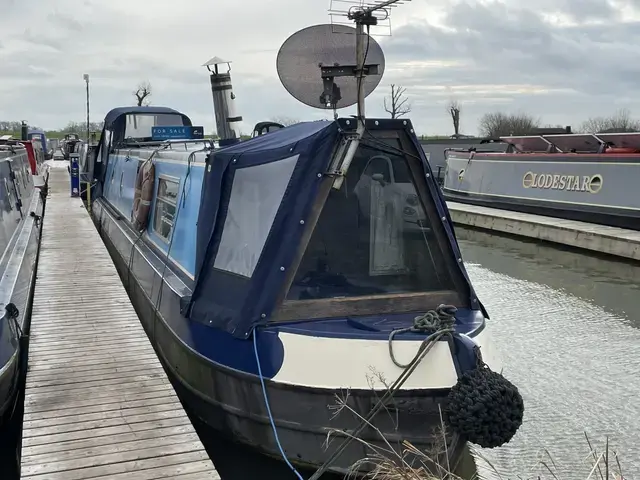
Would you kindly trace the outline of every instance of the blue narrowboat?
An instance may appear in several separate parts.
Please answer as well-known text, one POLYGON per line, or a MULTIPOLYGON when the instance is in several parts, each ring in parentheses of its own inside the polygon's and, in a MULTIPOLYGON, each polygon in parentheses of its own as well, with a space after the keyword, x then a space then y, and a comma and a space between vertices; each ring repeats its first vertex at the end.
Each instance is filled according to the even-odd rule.
MULTIPOLYGON (((393 446, 406 439, 422 450, 442 444, 442 436, 435 431, 442 423, 443 410, 451 413, 452 398, 464 376, 484 365, 497 366, 485 327, 486 314, 467 276, 446 206, 409 120, 367 120, 367 135, 361 141, 339 188, 334 186, 336 168, 353 140, 354 122, 350 119, 308 122, 256 134, 254 138, 215 149, 185 114, 167 107, 121 107, 109 112, 88 173, 95 184, 92 214, 150 338, 186 406, 207 425, 271 456, 283 456, 294 464, 318 467, 329 460, 339 441, 323 447, 330 430, 342 439, 361 422, 347 411, 338 414, 328 406, 336 403, 336 395, 348 393, 347 405, 374 425, 393 446), (412 368, 411 373, 395 387, 393 401, 384 404, 385 412, 370 413, 394 382, 412 368)), ((343 472, 368 453, 363 443, 352 442, 330 466, 330 471, 343 472)), ((446 461, 456 462, 468 435, 454 430, 447 438, 446 461)), ((360 436, 372 445, 386 445, 373 428, 367 427, 360 436)), ((516 417, 514 430, 500 441, 505 443, 520 425, 516 417)), ((498 420, 483 429, 504 428, 498 420)))

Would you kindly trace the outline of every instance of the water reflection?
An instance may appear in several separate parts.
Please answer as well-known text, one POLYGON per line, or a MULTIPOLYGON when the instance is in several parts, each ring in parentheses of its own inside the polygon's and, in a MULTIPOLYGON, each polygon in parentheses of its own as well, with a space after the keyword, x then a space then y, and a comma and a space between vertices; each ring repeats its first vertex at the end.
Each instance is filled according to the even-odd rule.
POLYGON ((24 409, 24 394, 20 393, 13 416, 4 423, 0 429, 0 466, 2 473, 0 476, 3 480, 19 480, 19 452, 21 437, 21 428, 24 409))
POLYGON ((486 268, 516 278, 546 285, 552 288, 594 303, 619 316, 636 328, 640 328, 640 264, 582 254, 575 251, 558 248, 542 243, 515 240, 507 237, 466 229, 456 228, 456 235, 459 240, 465 262, 479 264, 486 268))
POLYGON ((640 384, 637 380, 637 367, 640 363, 640 267, 625 264, 473 231, 457 229, 462 251, 472 280, 491 317, 489 329, 503 358, 506 376, 519 386, 526 405, 524 424, 511 443, 501 448, 481 451, 506 477, 533 476, 540 472, 539 459, 545 447, 551 452, 562 478, 586 478, 589 473, 588 448, 584 435, 585 429, 596 443, 603 445, 605 435, 609 436, 612 446, 619 451, 625 474, 640 471, 640 405, 636 399, 640 397, 640 384))

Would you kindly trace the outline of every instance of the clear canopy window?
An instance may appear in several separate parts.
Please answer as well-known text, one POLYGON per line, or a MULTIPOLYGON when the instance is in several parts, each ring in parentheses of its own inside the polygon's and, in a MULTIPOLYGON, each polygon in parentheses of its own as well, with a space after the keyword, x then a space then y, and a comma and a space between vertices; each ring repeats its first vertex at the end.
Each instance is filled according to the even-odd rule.
POLYGON ((385 140, 388 146, 381 149, 370 145, 361 144, 340 190, 331 190, 287 296, 288 300, 300 300, 387 294, 426 292, 453 288, 453 283, 430 220, 425 212, 423 202, 432 200, 419 198, 411 170, 397 139, 385 140))
POLYGON ((226 217, 218 251, 213 267, 245 277, 251 277, 259 261, 268 236, 299 157, 295 155, 278 161, 239 169, 235 173, 226 217))
POLYGON ((125 135, 124 134, 125 139, 151 139, 153 126, 183 126, 183 117, 178 114, 127 114, 126 118, 125 135))

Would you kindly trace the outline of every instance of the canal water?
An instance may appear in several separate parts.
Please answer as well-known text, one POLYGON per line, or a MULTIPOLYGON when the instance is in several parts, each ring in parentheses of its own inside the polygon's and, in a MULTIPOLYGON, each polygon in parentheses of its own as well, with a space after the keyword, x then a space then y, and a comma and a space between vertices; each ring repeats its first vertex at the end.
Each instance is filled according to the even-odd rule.
MULTIPOLYGON (((539 462, 544 461, 555 470, 558 479, 587 479, 591 466, 585 431, 600 453, 608 435, 611 450, 618 452, 626 480, 640 479, 640 381, 640 266, 590 256, 549 246, 458 228, 457 232, 464 258, 478 294, 492 317, 488 327, 504 365, 503 374, 518 386, 525 400, 525 419, 520 431, 508 445, 497 449, 473 449, 480 476, 486 480, 524 478, 553 478, 539 462), (490 465, 501 473, 498 477, 490 465)), ((267 480, 296 479, 283 463, 257 455, 222 438, 208 436, 203 440, 223 480, 245 480, 252 477, 267 480)), ((0 448, 1 478, 16 479, 15 475, 5 476, 15 464, 16 431, 5 437, 0 448)), ((302 472, 307 479, 312 472, 302 472)))
MULTIPOLYGON (((504 365, 503 374, 519 387, 525 402, 524 424, 514 439, 504 447, 479 452, 507 478, 538 478, 552 478, 541 464, 540 460, 557 467, 557 478, 586 479, 592 466, 585 431, 600 454, 608 436, 611 449, 618 452, 625 479, 640 478, 640 341, 640 266, 585 255, 545 245, 456 228, 462 252, 474 285, 491 318, 489 328, 504 365), (545 452, 547 448, 553 462, 545 452)), ((497 478, 483 461, 477 461, 481 476, 488 479, 497 478)))

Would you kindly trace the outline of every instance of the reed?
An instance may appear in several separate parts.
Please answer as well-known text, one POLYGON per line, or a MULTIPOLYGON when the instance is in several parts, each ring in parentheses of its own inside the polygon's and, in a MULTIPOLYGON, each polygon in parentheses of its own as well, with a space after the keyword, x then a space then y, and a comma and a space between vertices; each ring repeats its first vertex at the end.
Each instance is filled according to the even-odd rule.
MULTIPOLYGON (((440 416, 441 420, 440 433, 443 442, 434 448, 433 452, 423 452, 405 440, 400 449, 394 448, 378 428, 369 422, 348 405, 348 394, 343 397, 336 395, 336 404, 331 406, 336 415, 345 410, 364 422, 380 436, 382 446, 370 443, 341 430, 330 431, 327 436, 326 446, 332 437, 338 434, 343 437, 349 437, 367 447, 369 454, 352 465, 346 478, 355 479, 363 468, 370 470, 362 478, 374 480, 475 480, 480 478, 476 473, 471 479, 461 477, 453 472, 450 465, 441 465, 436 460, 446 448, 446 428, 441 412, 440 416)), ((625 480, 620 460, 616 452, 611 449, 607 437, 603 447, 598 450, 585 431, 586 444, 588 448, 589 473, 584 480, 625 480)), ((566 480, 560 473, 556 462, 548 449, 543 449, 543 458, 539 460, 540 473, 533 475, 517 475, 518 480, 541 480, 545 479, 566 480)), ((479 452, 475 452, 486 464, 490 470, 491 476, 499 480, 507 480, 491 462, 479 452)))

